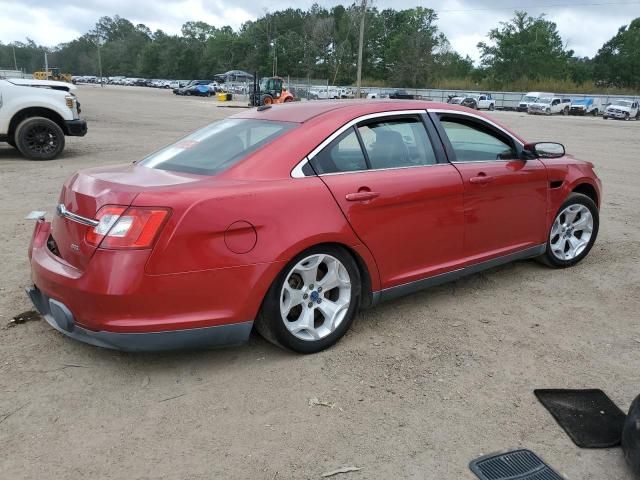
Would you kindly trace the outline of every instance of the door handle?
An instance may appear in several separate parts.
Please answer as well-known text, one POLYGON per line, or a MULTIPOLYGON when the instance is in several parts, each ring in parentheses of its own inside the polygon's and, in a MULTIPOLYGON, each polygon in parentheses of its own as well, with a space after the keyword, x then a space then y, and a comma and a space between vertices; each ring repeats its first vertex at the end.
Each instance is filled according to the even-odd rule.
POLYGON ((345 199, 348 201, 367 201, 372 200, 376 198, 380 195, 378 192, 366 191, 358 191, 360 192, 346 194, 345 199))
POLYGON ((493 181, 495 177, 489 176, 485 175, 487 174, 480 173, 478 176, 469 178, 470 183, 475 184, 487 184, 493 181))

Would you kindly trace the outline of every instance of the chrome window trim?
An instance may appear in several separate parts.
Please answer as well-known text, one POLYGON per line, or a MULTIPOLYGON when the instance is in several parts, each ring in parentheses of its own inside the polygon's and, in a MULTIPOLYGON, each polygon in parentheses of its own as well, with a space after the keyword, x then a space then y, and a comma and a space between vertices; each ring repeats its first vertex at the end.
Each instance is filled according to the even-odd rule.
POLYGON ((67 210, 64 204, 61 203, 57 205, 56 210, 57 215, 83 225, 94 227, 98 226, 99 221, 81 216, 71 212, 67 210))
MULTIPOLYGON (((315 157, 323 149, 344 132, 358 123, 367 120, 392 116, 403 115, 422 115, 427 113, 426 109, 403 110, 379 112, 365 115, 356 118, 346 123, 328 137, 315 148, 293 168, 290 174, 292 178, 307 178, 302 171, 305 164, 315 157)), ((395 167, 387 169, 376 169, 344 172, 316 175, 319 176, 371 171, 390 170, 401 168, 416 168, 413 166, 408 167, 395 167)))
POLYGON ((486 118, 482 116, 467 112, 460 111, 456 110, 442 109, 428 109, 429 113, 439 113, 452 114, 471 117, 477 120, 483 121, 490 125, 499 130, 511 139, 522 147, 524 147, 524 143, 510 133, 501 126, 486 118))
POLYGON ((349 171, 328 173, 324 173, 316 176, 329 176, 342 175, 356 173, 370 173, 383 171, 396 170, 410 169, 430 167, 443 166, 451 166, 451 163, 434 163, 436 164, 419 165, 403 166, 397 167, 379 168, 375 169, 375 168, 370 169, 349 171))

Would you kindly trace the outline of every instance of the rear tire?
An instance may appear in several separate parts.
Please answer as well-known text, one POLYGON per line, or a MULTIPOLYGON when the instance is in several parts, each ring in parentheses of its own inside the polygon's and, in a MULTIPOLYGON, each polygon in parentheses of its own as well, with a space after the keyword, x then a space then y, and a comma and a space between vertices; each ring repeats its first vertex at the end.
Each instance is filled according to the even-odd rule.
POLYGON ((496 110, 495 109, 495 105, 494 104, 490 104, 489 106, 489 110, 492 111, 496 110))
POLYGON ((344 335, 351 325, 359 307, 361 295, 361 283, 359 270, 353 257, 344 249, 333 246, 318 246, 310 248, 298 255, 286 265, 268 290, 255 323, 256 329, 265 339, 278 346, 287 348, 299 353, 316 353, 333 345, 344 335))
POLYGON ((273 97, 270 95, 266 94, 262 96, 261 101, 261 105, 272 105, 274 102, 273 97))
POLYGON ((58 124, 48 118, 40 117, 31 117, 22 121, 16 129, 14 139, 16 147, 25 158, 32 160, 49 160, 53 159, 61 153, 65 145, 65 138, 64 133, 58 124))
POLYGON ((577 264, 587 256, 597 237, 599 226, 599 211, 592 199, 580 193, 571 193, 560 207, 552 224, 547 238, 546 251, 538 260, 550 267, 557 268, 566 268, 577 264))

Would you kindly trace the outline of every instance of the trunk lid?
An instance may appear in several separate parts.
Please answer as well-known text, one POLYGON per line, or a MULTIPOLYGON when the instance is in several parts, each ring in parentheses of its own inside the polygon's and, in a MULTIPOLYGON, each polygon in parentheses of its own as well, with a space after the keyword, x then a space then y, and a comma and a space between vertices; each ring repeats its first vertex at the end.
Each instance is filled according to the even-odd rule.
MULTIPOLYGON (((58 202, 70 213, 91 220, 95 219, 98 210, 105 205, 130 206, 138 194, 143 190, 167 188, 202 180, 201 176, 172 172, 127 164, 108 167, 104 167, 80 171, 71 176, 64 184, 58 202)), ((61 258, 78 269, 84 270, 96 249, 85 240, 86 231, 94 227, 80 223, 60 214, 61 207, 59 206, 52 222, 52 235, 61 258)))

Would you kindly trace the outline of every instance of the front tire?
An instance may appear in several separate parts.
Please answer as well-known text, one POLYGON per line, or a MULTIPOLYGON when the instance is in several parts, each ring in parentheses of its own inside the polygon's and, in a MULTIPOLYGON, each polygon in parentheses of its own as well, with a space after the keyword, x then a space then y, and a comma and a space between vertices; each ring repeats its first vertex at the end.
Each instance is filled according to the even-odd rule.
POLYGON ((267 293, 255 324, 257 331, 267 340, 277 345, 301 353, 317 353, 335 344, 348 330, 358 310, 361 296, 361 283, 359 270, 353 257, 344 249, 333 246, 317 246, 304 251, 288 263, 273 283, 267 293))
POLYGON ((64 131, 55 122, 47 118, 41 117, 31 117, 22 121, 16 129, 14 139, 16 147, 25 158, 32 160, 49 160, 53 159, 61 153, 65 145, 64 131))
POLYGON ((545 253, 540 257, 541 261, 550 267, 559 268, 564 268, 572 266, 578 263, 586 257, 591 249, 597 237, 599 226, 599 211, 592 199, 580 193, 571 193, 560 207, 549 232, 545 253))

